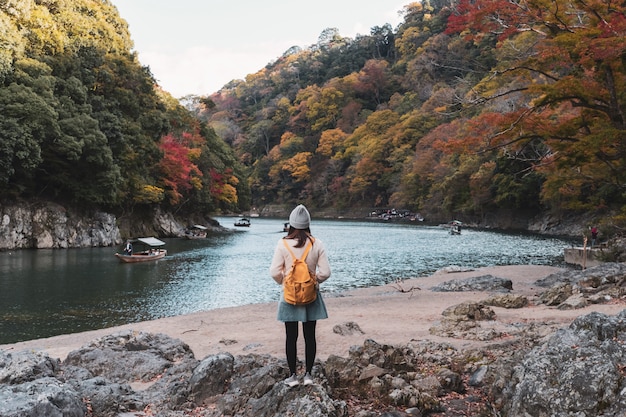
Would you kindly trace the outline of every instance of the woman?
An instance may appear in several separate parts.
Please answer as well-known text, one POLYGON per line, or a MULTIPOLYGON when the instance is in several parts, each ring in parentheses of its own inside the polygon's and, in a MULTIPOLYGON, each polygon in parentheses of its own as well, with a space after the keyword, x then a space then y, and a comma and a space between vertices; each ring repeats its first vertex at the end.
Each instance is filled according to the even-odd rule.
MULTIPOLYGON (((290 214, 288 235, 279 241, 275 249, 270 269, 270 274, 277 283, 282 285, 284 277, 291 268, 293 258, 284 242, 290 247, 295 256, 299 258, 304 254, 306 245, 311 242, 312 246, 306 258, 306 262, 310 271, 315 275, 318 284, 328 279, 331 273, 329 264, 324 245, 319 239, 312 237, 310 229, 310 214, 304 205, 298 205, 290 214)), ((306 305, 293 305, 286 302, 282 293, 278 308, 277 319, 285 323, 286 339, 286 356, 291 376, 284 381, 290 387, 298 385, 299 381, 296 373, 297 355, 297 342, 299 330, 299 322, 302 322, 303 332, 305 343, 305 374, 303 380, 304 386, 314 383, 311 374, 316 355, 316 339, 315 332, 317 320, 326 319, 328 316, 325 304, 318 288, 316 300, 306 305)))

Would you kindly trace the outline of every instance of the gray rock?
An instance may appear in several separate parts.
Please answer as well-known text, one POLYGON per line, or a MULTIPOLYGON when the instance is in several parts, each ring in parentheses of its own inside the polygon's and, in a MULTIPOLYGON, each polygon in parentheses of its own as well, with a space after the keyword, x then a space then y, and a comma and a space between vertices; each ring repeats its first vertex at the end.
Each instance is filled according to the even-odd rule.
POLYGON ((490 306, 512 309, 522 308, 528 305, 530 300, 525 296, 513 294, 505 294, 491 297, 482 301, 483 304, 490 306))
POLYGON ((84 417, 87 412, 87 406, 83 403, 81 395, 70 386, 52 377, 44 377, 31 381, 12 385, 0 384, 0 416, 5 417, 84 417))
POLYGON ((466 302, 446 308, 442 313, 443 318, 440 322, 432 326, 428 331, 432 334, 447 337, 481 340, 491 340, 501 335, 501 333, 493 329, 482 329, 480 321, 493 321, 496 317, 495 311, 481 303, 473 302, 466 302))
POLYGON ((567 283, 558 283, 553 286, 547 290, 541 293, 539 297, 539 301, 544 304, 550 306, 556 306, 560 304, 570 297, 573 293, 573 289, 571 284, 567 283))
MULTIPOLYGON (((528 332, 528 337, 461 352, 448 344, 414 340, 406 346, 394 346, 367 340, 360 346, 351 346, 348 359, 331 355, 325 362, 317 361, 314 367, 315 384, 290 388, 281 382, 289 373, 284 360, 266 355, 233 356, 228 353, 211 355, 199 362, 181 341, 157 334, 122 332, 99 339, 73 352, 62 362, 31 352, 0 352, 0 416, 72 417, 76 416, 111 417, 149 416, 182 417, 191 414, 205 417, 232 416, 278 417, 298 415, 344 417, 351 415, 366 417, 385 415, 426 415, 437 412, 453 415, 470 415, 482 400, 481 408, 502 416, 621 416, 626 408, 626 382, 623 376, 626 359, 626 314, 626 310, 614 317, 596 313, 580 317, 567 328, 554 331, 547 337, 537 337, 538 331, 528 332), (385 414, 368 408, 373 404, 385 408, 385 414), (468 393, 464 397, 449 393, 468 393)), ((481 322, 476 317, 490 317, 483 312, 477 313, 474 305, 450 310, 463 313, 469 322, 481 322)))
POLYGON ((531 350, 514 369, 513 375, 504 391, 504 415, 559 416, 621 416, 626 408, 626 382, 623 377, 623 365, 626 360, 626 309, 618 315, 613 317, 598 313, 593 313, 576 319, 568 328, 558 331, 545 343, 531 350))
POLYGON ((484 276, 465 278, 467 279, 453 280, 447 281, 431 288, 432 291, 440 292, 485 291, 507 292, 513 290, 512 281, 508 279, 500 278, 489 275, 484 275, 484 276))
POLYGON ((220 354, 209 356, 202 360, 198 366, 194 370, 189 383, 192 396, 197 403, 201 403, 205 400, 213 396, 224 393, 233 373, 234 357, 228 353, 220 354))
POLYGON ((343 336, 356 334, 364 334, 360 327, 357 323, 353 322, 346 322, 341 324, 333 326, 333 333, 338 334, 343 336))
POLYGON ((597 266, 583 270, 569 270, 551 274, 544 278, 537 280, 535 284, 542 287, 551 287, 559 283, 576 284, 582 281, 587 281, 587 286, 599 286, 604 283, 616 283, 622 280, 626 277, 626 263, 604 263, 597 266))
POLYGON ((579 293, 580 294, 575 294, 566 299, 564 302, 558 305, 557 309, 562 310, 569 310, 578 309, 586 307, 588 303, 585 296, 579 293))
POLYGON ((127 384, 112 383, 101 377, 96 377, 81 381, 69 381, 74 389, 81 394, 92 413, 100 417, 117 417, 119 413, 141 411, 149 404, 141 395, 137 393, 127 384))
POLYGON ((465 392, 465 388, 463 382, 462 376, 459 374, 447 368, 443 368, 438 371, 436 375, 438 379, 440 385, 444 392, 454 392, 461 393, 465 392))
POLYGON ((87 369, 94 376, 102 376, 113 382, 133 382, 137 381, 148 382, 162 377, 166 370, 176 364, 186 363, 189 369, 193 369, 198 363, 188 345, 177 339, 172 339, 167 335, 128 331, 123 331, 95 340, 90 344, 69 353, 63 364, 87 369))
POLYGON ((21 351, 13 353, 7 353, 0 350, 0 384, 20 384, 26 382, 33 381, 39 378, 48 377, 53 377, 60 367, 60 360, 51 358, 46 354, 41 352, 21 351))
POLYGON ((359 381, 367 380, 371 379, 375 377, 379 377, 387 373, 388 372, 384 369, 372 364, 369 364, 361 371, 359 377, 358 376, 359 381))
POLYGON ((446 319, 458 322, 467 321, 493 320, 496 316, 495 312, 490 308, 481 303, 473 302, 464 302, 447 308, 441 313, 446 319))

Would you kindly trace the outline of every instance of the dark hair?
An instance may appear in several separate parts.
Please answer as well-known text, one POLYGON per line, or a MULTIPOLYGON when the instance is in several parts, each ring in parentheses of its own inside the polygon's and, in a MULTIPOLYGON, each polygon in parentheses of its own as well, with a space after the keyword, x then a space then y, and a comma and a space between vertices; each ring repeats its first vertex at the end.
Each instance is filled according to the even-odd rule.
POLYGON ((296 229, 291 226, 289 228, 288 235, 283 238, 286 239, 297 239, 298 243, 294 246, 299 248, 304 246, 307 240, 311 234, 310 228, 302 229, 296 229))

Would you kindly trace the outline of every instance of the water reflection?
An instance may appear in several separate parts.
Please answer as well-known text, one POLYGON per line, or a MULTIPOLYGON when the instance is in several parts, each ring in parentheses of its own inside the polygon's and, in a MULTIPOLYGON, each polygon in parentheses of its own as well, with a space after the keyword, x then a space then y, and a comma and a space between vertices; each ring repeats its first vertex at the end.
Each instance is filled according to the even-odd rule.
MULTIPOLYGON (((269 276, 268 268, 275 245, 282 236, 282 219, 253 219, 251 228, 235 229, 232 218, 218 218, 221 224, 232 229, 234 233, 213 235, 201 240, 167 239, 168 257, 153 263, 129 264, 119 263, 113 256, 117 248, 103 248, 60 250, 31 250, 0 253, 0 344, 93 329, 216 308, 278 300, 280 289, 269 276)), ((562 265, 563 248, 571 244, 566 240, 465 229, 460 236, 449 235, 445 229, 414 224, 395 224, 347 221, 315 220, 312 225, 313 234, 325 242, 334 275, 323 285, 324 291, 336 291, 387 283, 393 280, 423 276, 449 265, 472 267, 512 264, 562 265)))

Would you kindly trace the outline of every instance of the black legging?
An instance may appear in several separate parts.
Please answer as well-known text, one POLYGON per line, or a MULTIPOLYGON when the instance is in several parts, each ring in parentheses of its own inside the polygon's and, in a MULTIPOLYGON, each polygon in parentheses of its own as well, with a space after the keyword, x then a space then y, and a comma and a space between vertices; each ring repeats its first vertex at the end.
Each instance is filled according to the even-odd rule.
MULTIPOLYGON (((290 374, 295 374, 296 372, 297 355, 298 325, 299 322, 285 322, 286 336, 286 353, 288 365, 290 370, 290 374)), ((307 322, 303 322, 303 331, 305 342, 305 356, 306 372, 311 373, 314 364, 316 353, 316 337, 315 333, 316 325, 316 321, 309 321, 307 322)))

